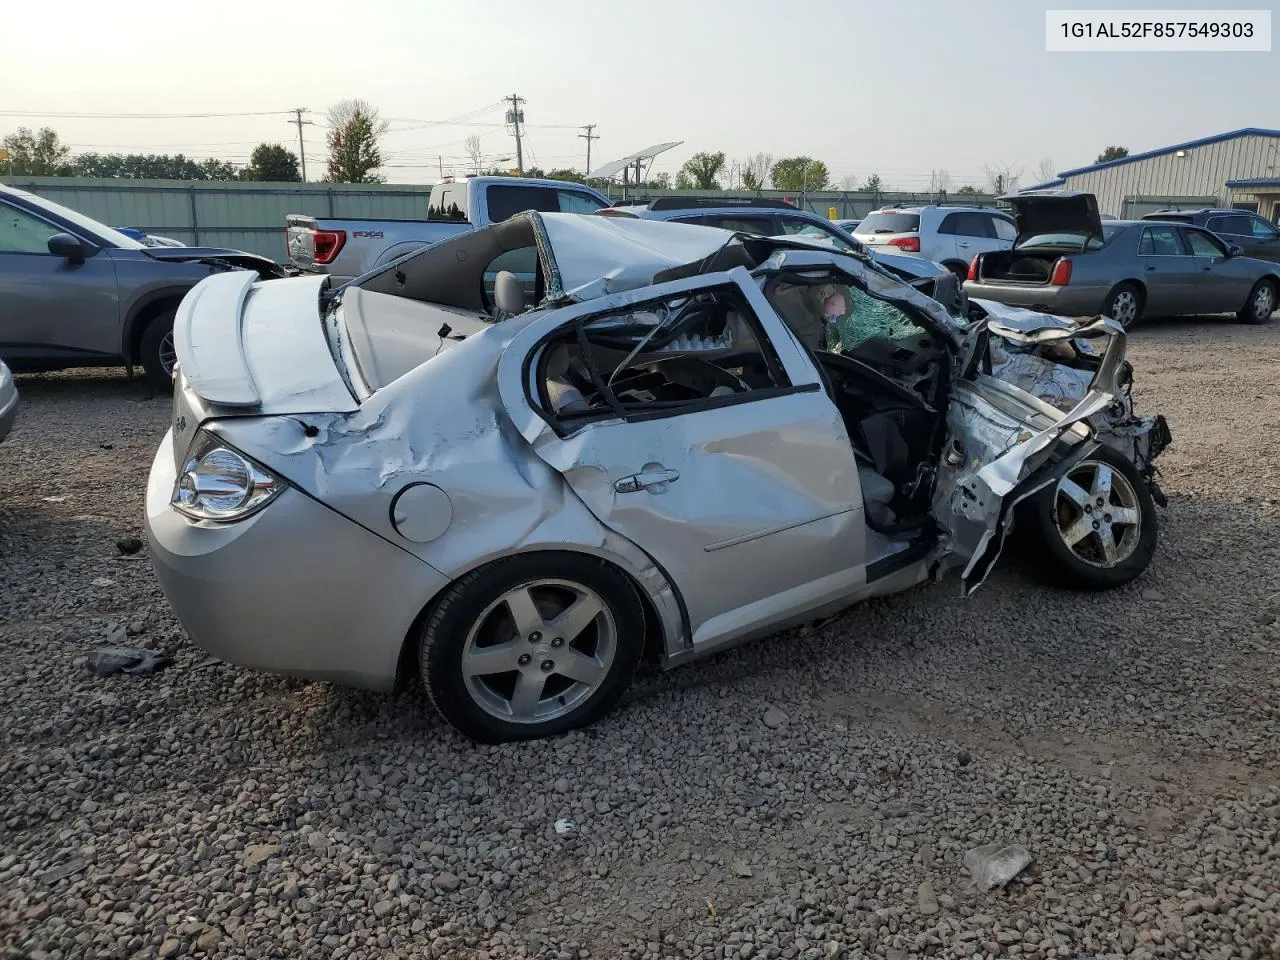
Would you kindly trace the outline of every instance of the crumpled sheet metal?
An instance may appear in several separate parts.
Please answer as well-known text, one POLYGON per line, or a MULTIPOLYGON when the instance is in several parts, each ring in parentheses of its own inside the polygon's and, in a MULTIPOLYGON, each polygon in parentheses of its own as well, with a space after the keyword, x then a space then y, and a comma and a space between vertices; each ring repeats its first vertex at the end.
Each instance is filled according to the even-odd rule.
POLYGON ((1114 401, 1087 419, 1096 439, 1132 460, 1144 471, 1160 451, 1154 448, 1153 436, 1157 422, 1157 416, 1134 416, 1132 399, 1121 391, 1118 380, 1127 340, 1124 328, 1108 317, 1081 318, 1077 322, 979 300, 983 306, 998 306, 1003 312, 998 323, 988 323, 988 329, 1000 335, 990 338, 992 374, 1028 392, 1063 411, 1070 411, 1086 397, 1091 385, 1114 394, 1114 401), (1053 360, 1054 353, 1077 354, 1098 359, 1097 342, 1102 341, 1102 362, 1097 372, 1053 360), (1064 321, 1042 331, 1033 330, 1032 318, 1064 321), (1010 313, 1014 313, 1018 324, 1010 323, 1010 313))
POLYGON ((988 329, 999 336, 1028 343, 1045 343, 1060 340, 1101 335, 1126 335, 1123 326, 1109 317, 1101 315, 1073 318, 1007 305, 992 300, 973 298, 970 303, 980 306, 988 316, 988 329))
POLYGON ((213 429, 230 442, 323 503, 452 579, 498 557, 531 550, 562 549, 565 542, 619 564, 632 575, 654 605, 673 650, 683 644, 684 627, 673 589, 647 555, 602 525, 544 461, 526 444, 508 418, 498 395, 496 365, 506 344, 526 323, 520 320, 486 329, 386 386, 353 414, 312 414, 282 417, 234 418, 214 422, 213 429), (446 491, 454 512, 448 535, 424 544, 399 536, 391 519, 392 500, 407 484, 426 481, 446 491))
POLYGON ((937 473, 933 500, 935 516, 951 518, 945 548, 965 565, 966 576, 977 557, 981 556, 997 524, 1002 507, 1001 497, 982 476, 982 465, 1017 443, 1019 435, 1026 432, 1024 423, 997 408, 972 388, 958 388, 948 407, 947 416, 948 435, 958 440, 962 448, 963 458, 960 463, 952 464, 947 457, 951 449, 945 451, 937 473))
POLYGON ((990 346, 993 375, 1049 403, 1065 412, 1081 400, 1086 394, 1094 376, 1093 371, 1071 367, 1028 352, 1011 352, 993 340, 990 346))

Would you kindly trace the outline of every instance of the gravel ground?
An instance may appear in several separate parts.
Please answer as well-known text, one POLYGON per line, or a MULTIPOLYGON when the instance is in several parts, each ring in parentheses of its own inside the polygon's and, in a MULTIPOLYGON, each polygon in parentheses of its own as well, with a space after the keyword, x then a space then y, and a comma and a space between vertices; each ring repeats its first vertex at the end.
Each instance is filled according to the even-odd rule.
POLYGON ((855 608, 821 631, 794 631, 670 674, 643 673, 624 706, 594 728, 548 742, 482 748, 456 737, 415 693, 379 696, 260 675, 214 662, 184 641, 145 559, 121 560, 116 540, 140 534, 144 478, 168 408, 113 370, 23 378, 20 424, 0 450, 0 744, 0 942, 12 957, 803 957, 1280 957, 1280 582, 1280 465, 1273 426, 1280 420, 1280 321, 1259 329, 1209 319, 1150 326, 1132 337, 1140 409, 1167 413, 1176 442, 1161 460, 1170 501, 1154 566, 1140 582, 1110 595, 1081 596, 1046 589, 1005 567, 970 601, 959 600, 954 580, 855 608), (177 661, 159 676, 98 678, 84 668, 85 653, 122 630, 177 661), (978 893, 961 866, 966 850, 988 843, 1025 845, 1035 861, 1006 888, 978 893))

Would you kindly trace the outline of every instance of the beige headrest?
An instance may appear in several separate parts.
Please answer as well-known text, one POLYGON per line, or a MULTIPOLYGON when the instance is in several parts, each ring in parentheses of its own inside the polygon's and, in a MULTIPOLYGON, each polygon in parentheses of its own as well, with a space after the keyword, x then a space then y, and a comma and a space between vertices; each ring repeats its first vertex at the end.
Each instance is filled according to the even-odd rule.
POLYGON ((525 298, 524 291, 517 277, 509 271, 502 270, 498 272, 495 278, 494 301, 496 308, 503 313, 509 315, 516 315, 522 313, 525 308, 525 298))

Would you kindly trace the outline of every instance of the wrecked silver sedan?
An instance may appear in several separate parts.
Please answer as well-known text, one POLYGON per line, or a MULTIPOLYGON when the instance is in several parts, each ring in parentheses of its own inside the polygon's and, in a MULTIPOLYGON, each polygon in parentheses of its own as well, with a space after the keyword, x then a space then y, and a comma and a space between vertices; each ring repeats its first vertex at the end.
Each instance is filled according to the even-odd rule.
POLYGON ((218 657, 251 667, 380 690, 416 673, 445 719, 473 738, 494 741, 546 735, 591 722, 616 702, 643 656, 670 667, 959 568, 965 594, 986 578, 1017 518, 1040 571, 1054 583, 1091 589, 1124 584, 1146 569, 1156 544, 1154 460, 1169 438, 1162 418, 1133 415, 1124 330, 1106 317, 1071 320, 977 302, 962 318, 865 257, 696 226, 531 212, 409 255, 334 292, 320 276, 260 282, 246 271, 208 277, 184 299, 174 332, 178 358, 172 427, 152 464, 146 522, 161 585, 196 643, 218 657))

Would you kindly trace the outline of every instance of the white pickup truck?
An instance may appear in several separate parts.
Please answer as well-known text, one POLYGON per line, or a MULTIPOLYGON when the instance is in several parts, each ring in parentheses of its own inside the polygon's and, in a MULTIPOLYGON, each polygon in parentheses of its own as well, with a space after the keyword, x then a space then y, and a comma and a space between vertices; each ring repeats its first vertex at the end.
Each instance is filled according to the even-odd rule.
POLYGON ((521 211, 588 213, 611 205, 611 200, 591 188, 571 182, 510 177, 476 176, 457 181, 450 179, 432 187, 424 220, 329 219, 293 214, 286 216, 289 261, 305 272, 330 274, 335 283, 342 283, 420 247, 502 221, 521 211))

